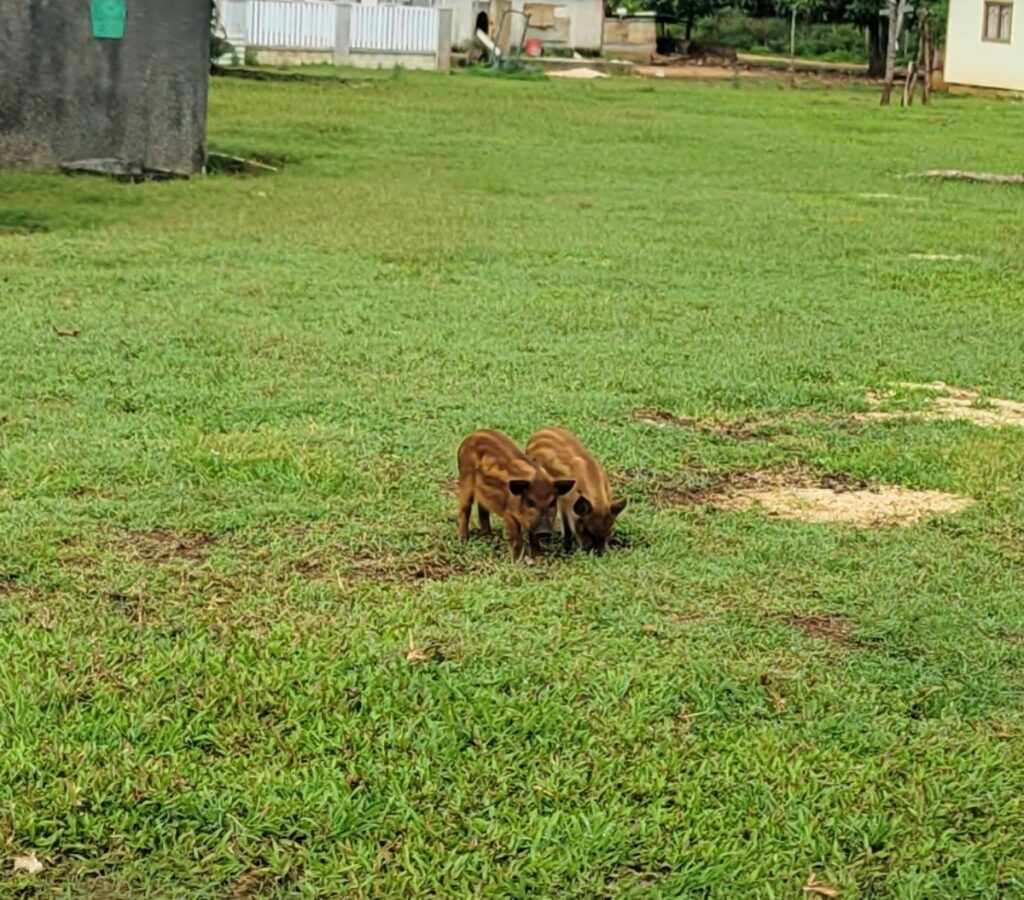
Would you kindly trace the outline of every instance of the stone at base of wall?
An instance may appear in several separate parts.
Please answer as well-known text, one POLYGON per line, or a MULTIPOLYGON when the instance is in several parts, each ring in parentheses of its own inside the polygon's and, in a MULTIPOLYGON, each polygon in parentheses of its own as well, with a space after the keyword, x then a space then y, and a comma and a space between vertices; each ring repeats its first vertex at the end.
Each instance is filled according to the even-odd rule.
POLYGON ((428 70, 432 71, 438 68, 436 59, 434 54, 352 52, 350 59, 350 64, 356 67, 374 69, 387 69, 400 67, 412 70, 428 70))
POLYGON ((333 51, 287 50, 250 47, 248 53, 254 58, 257 64, 269 66, 295 66, 317 64, 333 64, 333 51))
MULTIPOLYGON (((411 70, 436 70, 438 66, 435 55, 431 53, 422 54, 402 53, 379 53, 351 51, 347 64, 357 68, 386 69, 401 67, 411 70)), ((274 66, 296 66, 318 64, 334 64, 334 51, 311 51, 250 48, 250 53, 259 65, 274 66)))
POLYGON ((1019 99, 1024 98, 1024 92, 1010 89, 998 88, 951 83, 946 83, 944 88, 950 95, 971 96, 993 99, 1019 99))

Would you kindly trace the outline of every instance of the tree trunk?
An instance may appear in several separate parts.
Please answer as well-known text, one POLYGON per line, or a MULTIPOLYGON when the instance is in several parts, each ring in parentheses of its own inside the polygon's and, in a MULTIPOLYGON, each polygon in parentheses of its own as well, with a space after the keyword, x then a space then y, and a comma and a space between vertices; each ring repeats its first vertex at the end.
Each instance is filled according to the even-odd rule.
POLYGON ((884 21, 881 16, 877 16, 867 24, 868 38, 868 54, 869 58, 867 76, 876 78, 884 76, 885 67, 885 51, 887 35, 884 21))
POLYGON ((933 56, 931 18, 927 11, 922 11, 921 32, 922 46, 921 51, 923 59, 924 75, 922 83, 922 104, 927 105, 930 101, 934 60, 933 56))
POLYGON ((888 0, 888 34, 883 87, 881 99, 881 106, 889 105, 890 97, 893 86, 896 50, 895 44, 897 35, 895 25, 897 13, 897 0, 888 0))
POLYGON ((796 24, 797 13, 795 4, 791 11, 790 44, 789 75, 791 88, 796 86, 795 65, 795 46, 796 24))
POLYGON ((685 25, 685 40, 690 41, 692 33, 693 28, 695 23, 695 19, 692 15, 687 18, 685 25))

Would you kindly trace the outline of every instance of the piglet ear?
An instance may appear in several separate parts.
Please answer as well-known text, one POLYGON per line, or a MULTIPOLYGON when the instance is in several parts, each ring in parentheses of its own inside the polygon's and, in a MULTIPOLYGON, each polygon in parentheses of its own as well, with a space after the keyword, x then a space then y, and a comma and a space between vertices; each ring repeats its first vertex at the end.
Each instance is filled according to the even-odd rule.
POLYGON ((589 515, 592 511, 592 505, 589 500, 582 496, 578 497, 573 506, 573 512, 578 516, 584 516, 589 515))
POLYGON ((610 507, 610 511, 613 516, 617 516, 626 508, 628 500, 624 497, 623 499, 617 500, 612 503, 610 507))
POLYGON ((572 479, 568 480, 563 479, 554 481, 554 486, 557 492, 560 496, 569 493, 575 485, 575 480, 572 479))
POLYGON ((513 479, 508 482, 509 491, 514 495, 519 496, 523 494, 529 489, 530 483, 528 480, 518 479, 513 479))

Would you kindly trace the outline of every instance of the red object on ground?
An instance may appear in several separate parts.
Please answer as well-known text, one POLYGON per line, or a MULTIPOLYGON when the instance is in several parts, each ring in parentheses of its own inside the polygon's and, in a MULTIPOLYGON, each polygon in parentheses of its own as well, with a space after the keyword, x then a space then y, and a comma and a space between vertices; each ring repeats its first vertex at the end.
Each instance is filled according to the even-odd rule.
POLYGON ((542 42, 538 39, 531 38, 525 41, 525 51, 528 56, 535 57, 540 57, 542 50, 542 42))

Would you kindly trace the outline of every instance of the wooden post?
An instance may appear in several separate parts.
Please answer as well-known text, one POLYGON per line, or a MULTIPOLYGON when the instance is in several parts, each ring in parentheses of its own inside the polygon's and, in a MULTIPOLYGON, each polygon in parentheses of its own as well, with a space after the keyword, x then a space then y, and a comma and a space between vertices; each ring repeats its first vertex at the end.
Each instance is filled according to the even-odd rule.
POLYGON ((911 105, 913 101, 913 96, 916 89, 917 71, 916 60, 912 60, 908 66, 901 97, 901 106, 905 107, 911 105))
POLYGON ((902 106, 908 106, 912 105, 916 91, 918 81, 922 71, 926 69, 926 37, 927 9, 922 9, 918 16, 918 40, 914 59, 909 63, 902 99, 902 106))
POLYGON ((881 101, 881 105, 889 105, 895 77, 895 62, 898 38, 902 28, 903 20, 909 5, 907 0, 888 0, 888 7, 887 12, 889 25, 884 83, 881 101))

